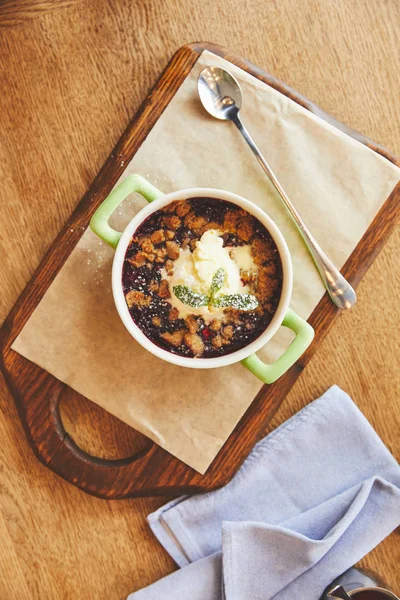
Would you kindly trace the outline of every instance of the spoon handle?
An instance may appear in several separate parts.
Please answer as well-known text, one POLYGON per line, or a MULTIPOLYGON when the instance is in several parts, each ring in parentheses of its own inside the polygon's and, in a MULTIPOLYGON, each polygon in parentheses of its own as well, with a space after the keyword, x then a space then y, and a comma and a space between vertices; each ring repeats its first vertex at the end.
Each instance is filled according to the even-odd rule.
POLYGON ((356 300, 356 294, 354 290, 323 251, 309 231, 299 214, 287 195, 276 176, 258 148, 250 134, 242 122, 237 111, 231 115, 231 119, 245 139, 260 164, 274 185, 303 238, 316 265, 325 286, 333 303, 339 308, 349 308, 355 304, 356 300))

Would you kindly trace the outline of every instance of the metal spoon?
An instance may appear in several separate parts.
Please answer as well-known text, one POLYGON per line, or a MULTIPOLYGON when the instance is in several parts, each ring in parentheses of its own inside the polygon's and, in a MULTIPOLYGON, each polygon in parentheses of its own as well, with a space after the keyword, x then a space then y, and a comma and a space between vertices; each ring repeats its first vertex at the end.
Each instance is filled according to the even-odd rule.
POLYGON ((351 596, 349 595, 341 585, 339 585, 334 588, 328 592, 327 596, 333 598, 337 598, 341 600, 352 600, 351 596))
POLYGON ((209 114, 221 120, 229 120, 234 123, 250 147, 261 166, 269 177, 279 194, 303 238, 314 261, 332 301, 339 308, 349 308, 356 303, 356 295, 354 290, 320 247, 309 231, 267 162, 263 156, 239 117, 239 113, 242 103, 242 94, 240 86, 236 79, 225 69, 217 67, 206 67, 200 74, 198 81, 198 91, 202 104, 209 114))

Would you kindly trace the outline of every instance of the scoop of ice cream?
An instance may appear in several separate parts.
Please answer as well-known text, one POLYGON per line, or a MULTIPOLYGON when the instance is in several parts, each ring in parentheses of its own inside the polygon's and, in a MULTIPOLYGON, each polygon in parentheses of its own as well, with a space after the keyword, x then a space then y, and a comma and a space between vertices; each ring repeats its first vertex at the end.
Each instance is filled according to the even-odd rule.
POLYGON ((214 275, 218 269, 223 268, 225 272, 225 279, 221 292, 233 294, 238 292, 241 287, 240 272, 240 267, 230 256, 228 247, 223 247, 223 240, 216 230, 209 230, 203 234, 192 255, 193 264, 197 275, 201 292, 207 293, 212 281, 214 275))
MULTIPOLYGON (((169 276, 163 271, 163 278, 167 278, 171 291, 175 285, 187 286, 194 292, 208 294, 214 274, 222 267, 225 272, 225 281, 219 293, 224 294, 246 293, 248 289, 241 281, 241 269, 247 269, 251 266, 256 268, 251 255, 249 246, 243 246, 237 249, 223 246, 223 240, 219 231, 215 230, 210 230, 205 232, 197 243, 193 254, 190 249, 180 250, 179 258, 174 263, 173 274, 169 276)), ((223 314, 220 308, 204 306, 195 309, 181 302, 172 292, 172 297, 168 301, 179 310, 181 318, 194 313, 203 316, 206 322, 223 314)))

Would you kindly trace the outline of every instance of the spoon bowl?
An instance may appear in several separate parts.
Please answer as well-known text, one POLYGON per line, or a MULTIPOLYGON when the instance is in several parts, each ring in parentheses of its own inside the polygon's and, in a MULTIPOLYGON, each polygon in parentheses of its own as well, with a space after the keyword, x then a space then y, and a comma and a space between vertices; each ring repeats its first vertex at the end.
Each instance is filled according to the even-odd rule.
POLYGON ((221 120, 232 120, 232 111, 238 112, 242 104, 242 94, 240 86, 234 76, 224 69, 217 67, 206 67, 200 74, 198 81, 198 92, 202 103, 207 112, 212 116, 221 120))

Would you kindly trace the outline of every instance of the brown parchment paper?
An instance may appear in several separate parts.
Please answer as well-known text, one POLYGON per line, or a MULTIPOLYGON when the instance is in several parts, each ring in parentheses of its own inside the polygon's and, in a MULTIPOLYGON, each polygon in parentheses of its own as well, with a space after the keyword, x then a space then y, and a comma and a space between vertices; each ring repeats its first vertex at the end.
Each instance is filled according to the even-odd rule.
MULTIPOLYGON (((196 82, 200 70, 206 65, 222 65, 231 70, 240 81, 244 92, 243 119, 317 240, 339 267, 343 265, 400 178, 400 170, 388 161, 318 118, 289 99, 226 61, 208 52, 204 52, 124 173, 140 173, 165 192, 199 186, 220 188, 239 194, 260 205, 275 221, 287 240, 294 264, 294 285, 292 306, 302 317, 308 317, 324 293, 318 274, 294 226, 269 182, 234 126, 207 116, 197 97, 196 82)), ((204 371, 176 367, 152 356, 133 340, 120 321, 113 303, 110 280, 113 251, 87 230, 14 344, 14 349, 105 409, 152 439, 174 455, 201 473, 205 471, 261 387, 260 382, 240 365, 204 371)), ((123 228, 145 203, 140 197, 132 196, 113 215, 113 225, 123 228)), ((259 355, 267 361, 279 355, 292 338, 282 329, 259 355)))

